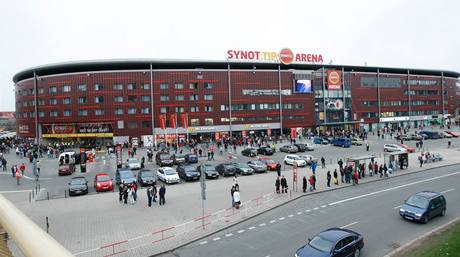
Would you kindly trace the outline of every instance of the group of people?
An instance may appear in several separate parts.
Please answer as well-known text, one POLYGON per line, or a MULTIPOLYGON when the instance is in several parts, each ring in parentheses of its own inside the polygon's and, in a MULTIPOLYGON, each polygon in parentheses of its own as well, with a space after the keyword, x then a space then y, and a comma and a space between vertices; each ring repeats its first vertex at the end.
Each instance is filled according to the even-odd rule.
POLYGON ((288 191, 288 186, 286 178, 283 176, 278 176, 275 182, 275 186, 276 192, 277 194, 282 193, 287 193, 288 191), (280 189, 281 187, 281 191, 280 189))
POLYGON ((232 207, 239 209, 239 208, 241 204, 240 189, 237 178, 235 175, 234 180, 234 184, 231 189, 232 207))
MULTIPOLYGON (((125 183, 125 181, 122 181, 119 186, 119 202, 121 203, 128 204, 128 200, 130 204, 136 204, 138 197, 137 193, 138 187, 136 183, 125 183)), ((157 194, 159 198, 159 205, 165 205, 165 199, 166 189, 164 185, 161 185, 158 191, 155 184, 148 187, 146 191, 147 195, 147 203, 148 207, 152 207, 152 202, 156 202, 157 194)))

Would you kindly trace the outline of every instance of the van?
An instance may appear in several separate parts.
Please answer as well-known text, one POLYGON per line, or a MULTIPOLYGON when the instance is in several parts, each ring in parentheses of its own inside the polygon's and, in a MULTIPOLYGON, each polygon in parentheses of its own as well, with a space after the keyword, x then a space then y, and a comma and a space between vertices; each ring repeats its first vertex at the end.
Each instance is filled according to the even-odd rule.
POLYGON ((59 161, 60 165, 69 164, 75 164, 75 157, 74 159, 75 152, 64 152, 59 155, 59 161))
POLYGON ((347 148, 351 146, 351 140, 348 138, 334 138, 332 141, 332 145, 337 146, 343 147, 347 147, 347 148))
POLYGON ((408 220, 419 221, 423 223, 427 223, 431 219, 437 216, 444 216, 446 212, 446 199, 441 193, 429 191, 423 191, 415 194, 409 197, 400 208, 399 213, 401 217, 408 220))

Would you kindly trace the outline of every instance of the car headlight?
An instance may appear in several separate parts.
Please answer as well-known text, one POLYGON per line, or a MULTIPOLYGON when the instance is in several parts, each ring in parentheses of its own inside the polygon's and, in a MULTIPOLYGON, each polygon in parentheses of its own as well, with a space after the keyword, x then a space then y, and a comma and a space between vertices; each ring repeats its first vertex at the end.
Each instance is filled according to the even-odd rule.
POLYGON ((415 216, 420 217, 423 215, 421 214, 416 213, 415 216))
POLYGON ((295 257, 299 257, 297 253, 295 253, 294 257, 295 255, 295 257))
POLYGON ((404 213, 405 211, 405 209, 401 208, 400 207, 399 211, 404 213))

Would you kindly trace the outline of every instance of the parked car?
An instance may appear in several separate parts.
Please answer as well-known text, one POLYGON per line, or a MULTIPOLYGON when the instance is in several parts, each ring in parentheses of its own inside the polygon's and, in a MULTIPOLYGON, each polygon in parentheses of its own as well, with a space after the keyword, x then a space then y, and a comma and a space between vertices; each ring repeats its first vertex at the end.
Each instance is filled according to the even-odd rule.
POLYGON ((305 160, 307 163, 307 165, 311 165, 313 163, 318 163, 318 158, 316 158, 311 155, 300 155, 300 157, 299 155, 300 159, 305 160))
POLYGON ((430 153, 429 161, 434 162, 441 161, 443 160, 442 156, 438 153, 432 153, 431 155, 430 153))
POLYGON ((300 143, 297 143, 293 145, 296 146, 298 148, 298 152, 303 152, 307 151, 307 145, 305 144, 300 143))
POLYGON ((85 177, 79 176, 72 178, 69 184, 69 196, 82 195, 87 194, 88 192, 88 182, 85 177))
POLYGON ((284 163, 288 165, 296 165, 298 167, 305 167, 307 164, 307 162, 299 157, 298 155, 289 154, 284 157, 284 163))
POLYGON ((351 143, 352 145, 356 145, 359 146, 363 145, 364 141, 359 138, 355 137, 353 139, 352 137, 351 143))
POLYGON ((247 165, 253 169, 254 169, 254 171, 258 173, 262 173, 267 171, 267 165, 260 161, 256 160, 252 161, 248 161, 247 164, 247 165))
POLYGON ((187 164, 182 164, 178 166, 176 170, 180 178, 184 179, 186 181, 190 181, 197 180, 200 178, 200 174, 194 166, 187 164))
POLYGON ((225 176, 234 176, 237 171, 236 167, 231 163, 223 163, 216 166, 216 170, 218 171, 220 175, 225 176))
POLYGON ((452 138, 453 137, 452 134, 448 133, 444 131, 440 132, 440 133, 443 138, 452 138))
POLYGON ((246 156, 253 157, 257 155, 257 149, 253 148, 244 148, 246 149, 242 150, 241 154, 244 156, 246 156))
POLYGON ((75 165, 73 164, 63 164, 65 165, 60 165, 58 169, 58 174, 59 176, 64 175, 70 175, 74 173, 75 171, 75 165))
POLYGON ((237 173, 241 175, 251 175, 255 172, 253 168, 251 168, 248 164, 244 163, 240 163, 234 162, 236 163, 232 163, 232 164, 236 170, 237 173))
POLYGON ((423 191, 415 194, 409 197, 400 208, 399 211, 400 216, 406 219, 411 220, 418 221, 426 223, 431 219, 437 216, 444 216, 446 212, 446 199, 441 193, 429 191, 423 191))
POLYGON ((127 163, 126 167, 132 170, 136 170, 141 169, 141 164, 139 160, 135 158, 129 158, 127 163))
POLYGON ((390 152, 403 151, 407 151, 404 148, 398 145, 394 144, 384 144, 384 152, 390 152))
POLYGON ((281 147, 280 148, 280 152, 292 153, 296 153, 300 150, 294 145, 285 145, 281 147))
POLYGON ((180 179, 178 173, 173 168, 169 167, 162 167, 158 169, 157 174, 158 180, 160 180, 167 184, 178 183, 180 182, 180 179))
POLYGON ((440 139, 441 137, 440 133, 439 133, 435 131, 420 131, 419 134, 421 135, 423 135, 421 134, 426 135, 427 138, 425 139, 440 139))
POLYGON ((316 144, 322 144, 326 145, 329 144, 329 139, 326 137, 315 137, 313 141, 315 145, 316 144))
POLYGON ((185 157, 185 161, 188 163, 198 163, 198 156, 196 154, 188 153, 190 154, 186 154, 185 157))
POLYGON ((155 160, 156 158, 156 164, 160 166, 160 167, 165 166, 173 166, 174 162, 172 155, 167 152, 158 152, 156 155, 155 160))
POLYGON ((99 173, 95 175, 94 182, 94 187, 97 192, 108 191, 114 190, 113 189, 113 184, 112 180, 108 174, 106 173, 99 173))
POLYGON ((179 164, 187 162, 186 161, 186 159, 184 154, 174 154, 172 157, 173 161, 175 165, 179 165, 179 164))
POLYGON ((361 251, 364 246, 363 236, 360 234, 351 230, 340 228, 330 228, 316 235, 310 239, 308 243, 297 250, 294 257, 308 257, 312 256, 319 257, 327 257, 331 256, 338 257, 352 256, 356 257, 360 256, 361 251))
POLYGON ((306 143, 305 146, 306 146, 306 150, 309 151, 314 151, 314 149, 313 145, 312 145, 308 143, 306 143))
POLYGON ((136 183, 136 179, 131 169, 125 168, 121 168, 116 170, 116 174, 115 179, 117 184, 124 183, 130 185, 134 183, 136 183))
POLYGON ((459 133, 451 131, 444 131, 447 133, 451 135, 453 136, 451 137, 459 137, 459 133))
POLYGON ((260 157, 259 160, 265 164, 267 165, 267 170, 269 170, 276 171, 277 169, 277 165, 279 164, 272 159, 273 158, 267 157, 260 157))
POLYGON ((266 155, 272 155, 274 154, 274 150, 271 147, 267 146, 261 146, 261 147, 257 149, 257 153, 259 154, 266 155))
POLYGON ((202 169, 202 167, 206 178, 212 178, 217 179, 219 176, 219 174, 215 168, 215 167, 210 164, 203 164, 198 166, 197 170, 201 175, 202 169))
POLYGON ((332 145, 342 147, 350 147, 351 145, 351 140, 348 138, 334 138, 331 143, 332 145))
POLYGON ((153 171, 149 169, 143 169, 139 171, 137 178, 137 182, 138 182, 140 186, 146 186, 155 185, 156 181, 156 179, 153 171))
POLYGON ((406 152, 410 153, 414 153, 415 151, 415 149, 404 144, 399 144, 397 145, 406 150, 406 152))

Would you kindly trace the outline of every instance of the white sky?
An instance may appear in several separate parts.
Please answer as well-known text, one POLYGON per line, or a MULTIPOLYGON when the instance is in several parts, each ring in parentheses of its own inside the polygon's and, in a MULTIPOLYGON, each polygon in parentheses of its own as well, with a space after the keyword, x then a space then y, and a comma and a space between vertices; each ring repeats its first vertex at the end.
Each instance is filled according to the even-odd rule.
POLYGON ((327 64, 331 59, 334 64, 359 65, 383 66, 438 69, 460 71, 460 22, 459 18, 460 1, 406 0, 382 0, 274 1, 270 0, 260 1, 241 0, 225 1, 212 0, 174 1, 137 0, 129 1, 107 0, 83 0, 73 1, 53 0, 31 1, 19 0, 5 1, 0 4, 0 91, 0 111, 14 111, 13 75, 20 70, 49 63, 82 60, 120 58, 163 58, 224 60, 228 49, 279 51, 282 47, 290 47, 294 52, 321 53, 327 64))

